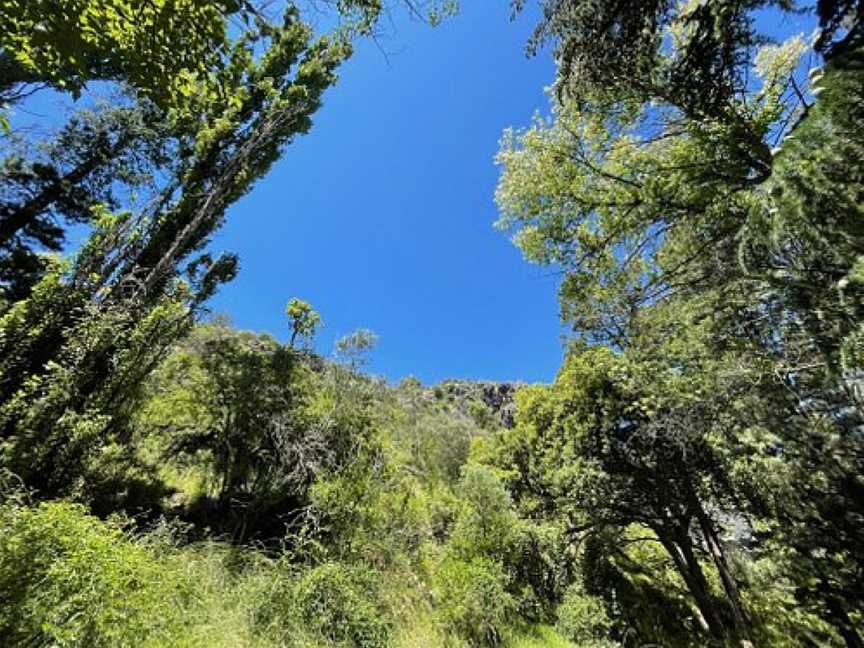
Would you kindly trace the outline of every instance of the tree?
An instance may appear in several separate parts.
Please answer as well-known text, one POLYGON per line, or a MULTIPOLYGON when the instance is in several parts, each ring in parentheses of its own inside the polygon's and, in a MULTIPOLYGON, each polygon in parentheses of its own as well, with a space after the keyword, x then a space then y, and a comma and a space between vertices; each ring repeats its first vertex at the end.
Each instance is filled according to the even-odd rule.
POLYGON ((336 358, 348 366, 352 372, 356 372, 364 365, 368 362, 368 355, 375 347, 378 341, 378 336, 372 331, 368 329, 359 329, 336 340, 334 352, 336 358))
POLYGON ((639 307, 669 297, 722 289, 731 292, 747 277, 737 264, 737 236, 758 199, 753 190, 770 170, 769 131, 791 110, 785 101, 790 77, 803 50, 803 42, 795 38, 782 46, 765 50, 758 61, 764 87, 740 105, 751 137, 743 137, 738 122, 711 118, 687 119, 674 106, 628 103, 607 109, 570 100, 554 107, 553 121, 539 119, 525 132, 506 132, 497 161, 503 168, 496 195, 501 215, 498 226, 515 232, 514 240, 530 261, 559 266, 564 274, 560 295, 563 320, 573 323, 577 331, 599 341, 625 344, 630 320, 639 307))
POLYGON ((146 103, 79 111, 49 142, 35 143, 12 140, 0 170, 0 282, 5 300, 10 303, 25 298, 45 267, 42 252, 61 252, 66 226, 90 222, 101 208, 120 209, 126 196, 135 192, 144 203, 158 191, 157 175, 171 171, 171 157, 179 153, 165 124, 146 103))
MULTIPOLYGON (((757 30, 756 13, 771 10, 789 14, 812 11, 818 15, 820 28, 815 44, 817 51, 831 55, 848 48, 860 39, 864 20, 864 4, 859 0, 823 0, 805 8, 790 0, 707 0, 679 3, 668 0, 539 0, 542 16, 528 45, 528 52, 534 54, 546 42, 552 41, 559 67, 558 90, 582 100, 654 100, 675 105, 689 118, 713 117, 722 120, 732 119, 738 111, 738 100, 748 89, 747 71, 755 49, 771 39, 757 30)), ((527 0, 513 0, 514 13, 524 9, 527 0)))
MULTIPOLYGON (((112 209, 123 208, 105 195, 104 178, 112 178, 122 186, 112 186, 114 195, 136 196, 146 204, 141 179, 136 180, 127 172, 133 160, 145 177, 168 179, 162 197, 148 196, 161 206, 173 200, 189 168, 186 164, 204 134, 238 119, 240 124, 252 114, 243 110, 243 71, 270 38, 280 39, 278 26, 270 17, 273 11, 250 0, 161 0, 143 3, 126 0, 6 0, 0 3, 0 22, 4 27, 0 40, 0 131, 12 132, 4 109, 45 86, 70 93, 76 100, 92 81, 115 82, 128 97, 111 99, 124 104, 125 118, 116 110, 102 110, 102 117, 85 112, 71 122, 50 146, 48 156, 18 146, 4 162, 4 179, 10 182, 9 202, 0 212, 0 276, 9 300, 24 298, 41 271, 40 252, 55 252, 60 245, 66 225, 90 221, 90 208, 105 202, 112 209), (152 153, 161 148, 160 156, 144 160, 142 152, 152 153)), ((377 1, 347 0, 338 2, 339 23, 331 53, 340 48, 346 56, 353 36, 372 33, 384 5, 377 1)), ((413 12, 432 21, 452 10, 451 0, 407 4, 413 12)), ((287 39, 304 38, 296 32, 287 39)))
POLYGON ((756 5, 705 2, 675 9, 649 3, 626 15, 613 3, 561 3, 546 18, 573 32, 562 73, 553 119, 505 138, 499 160, 504 167, 497 196, 502 213, 501 226, 515 230, 515 239, 529 260, 558 266, 564 272, 560 296, 563 316, 587 342, 605 342, 630 354, 644 345, 646 312, 685 306, 690 316, 676 315, 650 337, 674 339, 684 322, 713 321, 707 345, 709 355, 738 357, 732 370, 752 375, 755 400, 739 421, 740 436, 724 454, 732 458, 753 451, 787 479, 774 480, 754 462, 747 466, 763 479, 758 487, 731 463, 722 472, 741 480, 729 490, 740 498, 734 507, 746 509, 768 526, 779 545, 800 547, 787 576, 799 585, 799 604, 832 623, 850 646, 861 645, 853 618, 859 539, 858 512, 839 519, 837 511, 857 511, 862 411, 857 384, 861 300, 856 269, 861 252, 860 219, 860 23, 848 22, 848 34, 835 31, 819 43, 827 58, 824 70, 812 70, 809 81, 815 104, 795 70, 807 48, 799 38, 746 54, 758 40, 747 30, 743 41, 718 13, 726 10, 747 29, 746 13, 756 5), (721 75, 675 74, 678 65, 713 63, 715 37, 702 38, 701 20, 712 16, 734 55, 721 75), (741 84, 743 68, 753 62, 763 84, 758 91, 741 84), (815 529, 794 540, 780 529, 815 529), (791 484, 806 483, 805 474, 816 479, 811 488, 794 489, 791 484), (757 449, 749 445, 752 430, 761 430, 757 449), (608 33, 590 30, 614 25, 608 33), (676 42, 675 24, 684 31, 676 42))
MULTIPOLYGON (((517 428, 497 435, 490 452, 494 464, 506 472, 508 487, 523 514, 536 519, 564 519, 573 539, 600 548, 620 566, 592 559, 610 578, 590 591, 602 592, 618 581, 610 601, 632 596, 637 587, 622 574, 637 573, 625 548, 651 541, 659 543, 694 603, 697 618, 713 640, 756 641, 768 619, 753 618, 742 590, 742 577, 729 558, 729 545, 722 538, 721 521, 737 514, 748 489, 737 481, 736 457, 750 456, 749 486, 758 483, 763 496, 774 489, 769 472, 754 470, 760 459, 769 464, 775 450, 747 443, 759 431, 774 428, 794 412, 794 403, 751 361, 736 353, 716 354, 710 323, 693 321, 684 310, 667 307, 642 314, 639 335, 623 354, 600 347, 574 348, 552 387, 528 387, 518 394, 517 428), (633 526, 645 529, 637 541, 626 539, 633 526), (716 581, 723 594, 721 599, 711 582, 716 581)), ((655 595, 643 589, 643 604, 655 595)), ((643 640, 653 640, 648 627, 643 640)))
POLYGON ((4 0, 0 5, 0 21, 4 26, 0 42, 0 97, 5 103, 15 98, 21 84, 44 83, 78 97, 91 80, 123 81, 164 110, 185 112, 189 98, 197 94, 218 91, 209 75, 221 65, 232 44, 228 36, 228 19, 235 17, 247 22, 259 15, 253 4, 244 0, 159 0, 143 3, 126 0, 40 0, 32 1, 4 0))
POLYGON ((864 255, 864 232, 861 225, 864 203, 864 138, 858 126, 864 118, 864 71, 864 48, 833 57, 821 70, 815 70, 812 78, 818 97, 776 150, 772 175, 761 188, 758 204, 751 211, 738 237, 741 242, 741 259, 746 270, 762 279, 764 300, 774 299, 783 305, 789 324, 775 320, 775 329, 794 345, 803 331, 835 373, 852 372, 861 366, 862 324, 864 320, 864 297, 861 272, 864 255))
POLYGON ((341 434, 350 432, 332 427, 325 418, 316 414, 323 381, 299 354, 268 337, 236 332, 219 324, 198 325, 192 334, 163 362, 146 385, 146 400, 136 413, 134 428, 139 439, 158 439, 164 463, 206 466, 207 498, 189 504, 230 530, 235 541, 244 541, 256 535, 266 538, 280 535, 280 517, 308 504, 308 489, 319 475, 348 461, 347 448, 338 441, 341 434))
MULTIPOLYGON (((265 28, 271 21, 268 3, 251 0, 153 0, 143 3, 132 0, 3 0, 0 4, 0 108, 27 95, 21 88, 35 84, 45 84, 78 97, 91 81, 115 81, 125 84, 171 117, 175 124, 194 129, 200 102, 230 97, 232 88, 218 72, 231 64, 231 50, 249 45, 243 32, 252 25, 265 28), (240 38, 232 37, 239 27, 240 38)), ((337 4, 338 15, 347 22, 341 28, 346 36, 371 34, 385 5, 379 0, 340 0, 337 4)), ((455 11, 455 0, 404 2, 411 12, 434 23, 455 11)))
POLYGON ((320 315, 314 310, 310 304, 296 298, 292 298, 288 303, 286 308, 286 312, 291 328, 291 336, 289 342, 289 347, 293 348, 297 338, 308 340, 312 339, 319 328, 322 324, 320 315))
POLYGON ((623 527, 638 521, 654 529, 672 558, 676 561, 701 613, 712 633, 722 638, 725 631, 709 591, 707 580, 696 557, 689 532, 693 514, 691 507, 672 495, 686 478, 677 479, 675 463, 664 462, 647 471, 634 452, 633 466, 626 444, 639 438, 630 430, 638 426, 610 374, 616 363, 611 353, 597 350, 588 352, 582 357, 572 356, 549 393, 542 387, 525 389, 519 396, 517 428, 503 444, 498 465, 512 474, 509 484, 519 502, 526 496, 535 502, 529 506, 539 513, 559 515, 559 502, 566 502, 564 514, 572 533, 609 525, 623 527))
MULTIPOLYGON (((808 85, 795 70, 808 47, 797 37, 781 45, 767 44, 754 31, 748 14, 762 3, 691 3, 675 9, 665 3, 638 3, 635 11, 624 12, 615 2, 550 2, 543 29, 562 46, 561 82, 568 90, 554 107, 553 121, 540 120, 523 133, 507 132, 498 160, 504 168, 496 197, 502 213, 499 226, 516 231, 516 241, 531 261, 559 264, 565 275, 561 290, 562 316, 590 338, 623 344, 632 315, 642 305, 679 294, 723 293, 713 308, 729 307, 747 328, 773 310, 776 331, 795 338, 794 329, 781 321, 797 321, 835 372, 855 369, 861 302, 855 265, 862 251, 858 220, 860 201, 860 28, 853 3, 820 3, 819 11, 824 24, 849 14, 847 35, 825 32, 820 42, 827 58, 824 70, 813 69, 808 82, 818 101, 804 96, 808 85), (729 50, 728 75, 690 70, 690 64, 706 65, 716 53, 729 50), (756 93, 744 72, 753 63, 763 85, 756 93), (727 50, 712 45, 714 38, 729 39, 727 50), (714 87, 727 77, 729 91, 714 87)), ((784 343, 801 347, 800 336, 784 343)))

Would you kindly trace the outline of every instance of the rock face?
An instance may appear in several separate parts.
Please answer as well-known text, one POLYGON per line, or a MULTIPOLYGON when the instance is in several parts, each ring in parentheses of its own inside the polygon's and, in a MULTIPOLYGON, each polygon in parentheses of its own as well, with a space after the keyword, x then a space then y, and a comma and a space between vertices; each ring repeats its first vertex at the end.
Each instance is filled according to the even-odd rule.
POLYGON ((517 383, 482 381, 454 380, 447 380, 432 388, 436 398, 443 398, 455 402, 456 406, 466 414, 475 415, 472 411, 472 404, 481 403, 486 407, 499 425, 509 428, 514 426, 515 403, 514 398, 516 392, 521 385, 517 383))
POLYGON ((480 383, 482 401, 498 416, 501 422, 505 427, 510 428, 514 427, 515 403, 515 396, 518 386, 512 383, 480 383))

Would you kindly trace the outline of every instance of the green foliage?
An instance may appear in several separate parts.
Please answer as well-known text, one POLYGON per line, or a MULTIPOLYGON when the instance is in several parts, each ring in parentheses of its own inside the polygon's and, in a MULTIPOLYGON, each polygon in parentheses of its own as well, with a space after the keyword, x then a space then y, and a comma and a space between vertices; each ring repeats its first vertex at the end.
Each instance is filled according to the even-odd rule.
POLYGON ((119 527, 107 525, 88 515, 81 506, 63 503, 43 503, 33 508, 7 501, 0 506, 0 602, 0 629, 9 645, 45 645, 93 647, 183 645, 190 622, 189 612, 197 596, 195 583, 177 556, 161 555, 137 543, 119 527))
POLYGON ((0 320, 0 345, 9 350, 0 369, 6 378, 0 415, 3 437, 0 447, 0 462, 47 495, 59 492, 70 493, 81 490, 83 476, 100 450, 114 440, 119 428, 128 418, 131 408, 138 400, 143 379, 162 358, 168 344, 187 331, 190 324, 189 312, 182 302, 185 293, 182 286, 145 310, 121 305, 82 303, 80 293, 70 292, 60 272, 47 275, 37 284, 33 297, 14 305, 0 320), (55 327, 65 324, 67 342, 56 356, 45 357, 45 338, 59 333, 55 327), (107 348, 112 351, 113 371, 106 371, 104 352, 107 348), (57 305, 73 309, 58 319, 57 305), (34 359, 45 360, 44 367, 32 368, 34 359), (14 385, 13 376, 26 377, 20 385, 14 385))
POLYGON ((0 541, 0 599, 3 603, 0 624, 8 641, 14 644, 74 646, 294 646, 298 648, 323 645, 356 648, 377 648, 389 645, 390 624, 379 591, 379 577, 367 568, 327 563, 311 569, 297 569, 254 552, 233 550, 215 543, 175 548, 176 532, 165 526, 137 539, 116 525, 99 521, 78 505, 55 502, 29 507, 10 499, 0 507, 3 535, 0 541))
MULTIPOLYGON (((333 359, 318 358, 308 347, 322 320, 306 301, 289 301, 290 343, 232 329, 223 322, 193 326, 210 296, 236 273, 237 258, 203 252, 231 206, 266 174, 285 146, 305 132, 357 34, 372 35, 386 4, 377 0, 339 0, 336 33, 319 39, 292 4, 275 23, 249 2, 85 0, 25 3, 0 0, 0 131, 25 85, 43 83, 78 96, 95 79, 123 84, 118 104, 80 112, 50 140, 35 143, 4 131, 0 201, 0 634, 15 645, 378 648, 617 646, 860 646, 864 595, 860 368, 862 353, 862 86, 859 13, 851 1, 823 2, 816 9, 825 30, 815 43, 828 59, 804 87, 797 69, 809 50, 801 36, 779 44, 762 42, 753 17, 763 9, 795 10, 785 2, 613 2, 590 0, 547 1, 533 46, 548 38, 556 43, 560 71, 552 116, 504 137, 498 159, 500 220, 530 261, 560 267, 562 316, 578 333, 553 384, 520 388, 512 416, 512 385, 451 380, 428 389, 412 378, 395 387, 361 372, 378 338, 363 329, 337 341, 333 359), (62 248, 67 224, 90 226, 92 236, 71 260, 44 255, 62 248)), ((408 3, 413 13, 435 24, 454 4, 408 3)))
POLYGON ((291 328, 291 335, 289 346, 293 347, 297 338, 308 340, 312 339, 320 326, 322 326, 320 315, 312 309, 311 305, 303 301, 293 297, 288 303, 286 308, 286 312, 291 328))
MULTIPOLYGON (((509 230, 529 261, 560 267, 562 317, 580 337, 552 388, 524 389, 518 403, 517 430, 496 436, 482 457, 502 469, 506 482, 522 515, 561 519, 573 535, 593 537, 605 558, 583 554, 581 567, 601 567, 603 578, 593 583, 606 600, 638 614, 607 608, 620 632, 633 630, 644 641, 686 645, 685 634, 707 632, 720 640, 779 642, 784 633, 860 645, 859 593, 849 570, 860 572, 861 529, 854 494, 862 456, 859 363, 861 296, 856 278, 862 249, 860 205, 861 8, 850 3, 822 3, 816 9, 826 30, 814 40, 826 57, 824 70, 812 70, 808 85, 798 72, 809 47, 798 36, 780 44, 761 42, 752 14, 769 3, 643 2, 623 10, 614 2, 572 1, 548 3, 534 44, 551 38, 559 49, 558 91, 550 119, 537 118, 531 129, 505 133, 498 161, 503 167, 496 197, 501 211, 499 226, 509 230), (766 615, 758 601, 783 596, 755 577, 748 583, 745 566, 765 555, 785 566, 785 576, 794 581, 795 614, 766 615), (651 553, 635 552, 626 535, 635 522, 653 535, 665 551, 678 583, 645 578, 641 570, 651 553), (679 610, 677 631, 664 612, 674 609, 683 583, 701 629, 679 610), (854 511, 841 522, 831 511, 854 511)), ((791 3, 770 3, 788 12, 791 3)))
POLYGON ((508 644, 512 648, 573 648, 573 644, 564 638, 551 627, 543 625, 530 627, 527 631, 516 634, 508 644))
POLYGON ((464 638, 473 646, 494 646, 503 642, 515 605, 507 589, 509 579, 499 563, 487 558, 464 559, 449 557, 437 566, 434 577, 438 616, 446 629, 464 638))
POLYGON ((222 499, 242 497, 254 492, 265 500, 277 491, 287 495, 308 485, 310 479, 306 473, 317 458, 304 463, 294 453, 314 446, 316 442, 308 437, 312 423, 305 411, 309 406, 311 378, 299 359, 271 339, 231 331, 219 325, 198 328, 190 339, 168 358, 151 381, 149 390, 152 394, 141 415, 142 434, 147 435, 150 429, 162 430, 166 437, 165 456, 187 455, 189 461, 196 455, 212 464, 212 491, 222 499))
MULTIPOLYGON (((712 404, 706 396, 696 403, 701 388, 678 369, 665 374, 657 366, 643 365, 633 356, 617 354, 607 349, 598 347, 572 351, 552 388, 533 387, 518 394, 517 429, 499 436, 496 464, 503 468, 521 510, 535 518, 560 518, 570 531, 583 537, 625 529, 636 522, 647 527, 663 547, 715 637, 743 631, 726 625, 724 609, 728 603, 734 614, 743 606, 718 542, 716 524, 708 512, 711 503, 721 502, 725 486, 720 455, 711 442, 711 425, 717 422, 713 409, 699 410, 712 404), (716 548, 710 554, 722 581, 727 602, 719 603, 695 549, 701 540, 716 548)), ((622 592, 611 594, 612 600, 622 597, 622 592)))
MULTIPOLYGON (((503 481, 489 466, 469 462, 463 469, 463 475, 456 488, 459 500, 449 537, 444 547, 445 561, 455 559, 469 562, 473 560, 493 560, 505 576, 504 586, 509 600, 522 619, 534 622, 548 619, 567 581, 567 573, 565 549, 560 527, 540 522, 529 523, 518 516, 503 481)), ((510 627, 517 625, 511 621, 510 627)))
MULTIPOLYGON (((218 92, 193 92, 183 101, 188 121, 168 124, 165 146, 175 152, 168 168, 151 164, 147 169, 162 180, 144 209, 130 201, 132 194, 121 192, 127 201, 117 208, 95 205, 94 233, 71 265, 33 287, 34 296, 12 305, 0 327, 2 406, 0 417, 4 464, 25 475, 39 474, 47 493, 72 493, 83 463, 116 435, 128 437, 127 420, 144 378, 186 330, 200 307, 236 271, 236 257, 228 255, 215 259, 200 250, 223 221, 226 209, 268 171, 285 145, 309 128, 324 91, 336 81, 336 68, 351 52, 346 41, 314 37, 294 7, 288 7, 279 26, 258 19, 236 39, 212 50, 220 62, 206 79, 218 92)), ((38 2, 33 19, 56 18, 59 30, 65 25, 61 9, 72 11, 75 7, 47 7, 38 2)), ((20 3, 11 2, 4 8, 21 13, 20 35, 27 38, 29 13, 20 3)), ((114 4, 98 2, 93 9, 108 12, 108 20, 130 20, 129 12, 112 15, 114 4)), ((218 6, 192 2, 183 7, 218 13, 218 6)), ((207 25, 183 31, 183 37, 207 36, 207 25)), ((149 9, 167 9, 167 19, 174 19, 168 3, 157 3, 149 9)), ((171 51, 172 60, 182 61, 187 52, 171 51)), ((118 37, 118 29, 105 29, 106 38, 118 37)))
POLYGON ((44 82, 77 96, 93 80, 123 80, 164 108, 176 109, 195 93, 214 89, 207 86, 208 77, 231 46, 227 33, 227 19, 233 16, 249 19, 255 14, 245 3, 228 0, 216 2, 197 0, 160 0, 142 5, 124 0, 77 0, 73 2, 53 2, 45 0, 24 3, 13 0, 5 0, 0 6, 0 20, 5 26, 0 44, 3 52, 0 64, 0 93, 6 92, 18 82, 44 82))
MULTIPOLYGON (((498 227, 514 232, 514 240, 530 262, 559 265, 565 273, 559 292, 563 318, 582 334, 623 346, 628 340, 633 317, 638 309, 672 293, 684 293, 696 286, 708 288, 739 274, 734 264, 735 234, 742 226, 754 197, 743 191, 756 171, 751 157, 769 155, 760 140, 779 117, 769 92, 753 100, 747 109, 758 152, 728 150, 743 145, 732 125, 696 122, 684 129, 657 127, 654 113, 646 107, 628 105, 618 110, 596 112, 572 102, 554 106, 553 121, 537 118, 533 127, 521 132, 506 131, 497 160, 503 168, 496 195, 501 214, 498 227)), ((674 123, 673 111, 659 114, 674 123)), ((760 161, 762 175, 766 163, 760 161)))
POLYGON ((572 585, 566 592, 562 601, 557 610, 558 618, 556 628, 563 636, 586 648, 593 647, 599 648, 616 645, 607 640, 612 624, 606 613, 604 602, 600 598, 585 594, 577 585, 572 585))
MULTIPOLYGON (((705 0, 675 3, 665 0, 638 0, 623 6, 613 0, 539 0, 541 18, 528 45, 528 53, 536 53, 548 40, 554 44, 561 92, 583 99, 613 102, 634 97, 647 101, 653 98, 674 102, 688 117, 700 114, 727 119, 741 92, 746 91, 748 78, 745 71, 754 47, 768 40, 763 24, 754 18, 761 12, 774 11, 783 16, 794 15, 804 9, 801 5, 785 0, 705 0)), ((854 42, 863 17, 861 5, 854 0, 828 0, 806 8, 819 16, 820 30, 815 36, 815 46, 822 53, 842 48, 849 41, 854 42)), ((523 9, 528 0, 517 0, 512 4, 516 11, 523 9)))
MULTIPOLYGON (((773 176, 762 186, 761 201, 752 211, 741 234, 741 259, 747 270, 763 277, 768 291, 786 307, 794 311, 806 334, 836 371, 851 371, 860 366, 864 296, 861 292, 861 260, 864 253, 864 232, 861 228, 864 157, 864 140, 858 127, 863 117, 864 74, 861 70, 864 52, 860 49, 833 59, 813 77, 814 90, 819 87, 819 97, 776 151, 773 176)), ((777 327, 793 343, 800 343, 801 328, 784 327, 778 322, 777 327)))
POLYGON ((311 637, 320 636, 336 645, 354 648, 384 648, 389 645, 390 626, 382 612, 377 591, 378 587, 374 572, 359 564, 349 567, 335 563, 326 563, 310 570, 298 578, 287 595, 300 628, 311 637))
POLYGON ((458 489, 462 505, 450 538, 449 547, 456 555, 469 556, 475 555, 504 558, 516 543, 519 532, 518 518, 512 508, 511 500, 502 483, 487 466, 469 464, 465 468, 458 489))
POLYGON ((816 645, 841 645, 839 639, 832 630, 831 625, 821 618, 805 605, 801 605, 795 599, 795 587, 789 576, 795 572, 795 568, 784 561, 790 557, 785 550, 769 552, 755 560, 747 561, 744 567, 748 580, 752 585, 749 590, 750 605, 756 615, 765 620, 758 629, 759 635, 756 639, 758 644, 782 647, 799 645, 806 640, 816 645))
MULTIPOLYGON (((394 460, 402 464, 424 482, 442 481, 452 486, 459 480, 462 467, 468 458, 472 443, 500 427, 501 422, 481 397, 467 390, 456 394, 456 385, 444 383, 429 389, 409 379, 398 385, 394 392, 394 400, 386 418, 382 421, 394 460)), ((476 391, 481 392, 481 384, 476 391)))
POLYGON ((231 533, 237 542, 254 537, 272 538, 279 535, 298 510, 315 503, 315 513, 327 517, 330 531, 345 527, 350 534, 359 526, 353 515, 368 497, 374 497, 373 461, 378 449, 371 430, 377 387, 350 369, 280 345, 270 337, 234 331, 222 323, 197 326, 188 339, 177 347, 146 384, 146 399, 134 418, 135 436, 147 461, 160 468, 163 477, 182 487, 184 479, 191 479, 197 492, 182 492, 185 507, 213 527, 231 533), (328 483, 336 489, 331 499, 328 483))
POLYGON ((15 304, 0 325, 3 394, 2 429, 4 445, 12 445, 12 460, 4 463, 23 474, 32 468, 43 474, 53 492, 70 493, 81 458, 96 450, 125 426, 125 413, 136 399, 142 380, 186 329, 195 313, 220 283, 233 277, 237 260, 231 254, 214 260, 206 253, 192 258, 184 270, 180 264, 198 251, 222 221, 226 209, 272 166, 282 146, 311 126, 310 115, 319 107, 321 94, 335 81, 335 69, 349 53, 346 44, 314 39, 293 9, 287 11, 280 27, 260 23, 226 54, 228 62, 217 79, 232 90, 217 97, 196 96, 194 141, 183 138, 181 161, 153 202, 156 212, 140 211, 118 214, 102 208, 93 235, 67 272, 44 278, 45 286, 34 288, 39 297, 15 304), (43 453, 28 465, 22 465, 25 453, 43 453))
POLYGON ((35 143, 17 137, 10 140, 0 167, 0 182, 3 188, 0 200, 0 281, 5 299, 12 302, 25 298, 45 268, 46 261, 40 258, 39 252, 60 252, 66 224, 94 222, 106 208, 118 207, 124 192, 136 192, 145 201, 156 188, 155 168, 170 166, 168 131, 150 105, 113 107, 99 106, 97 110, 82 110, 76 113, 51 140, 35 143))
POLYGON ((313 524, 328 541, 328 545, 319 550, 326 556, 333 556, 344 561, 364 561, 384 568, 400 561, 406 544, 412 543, 412 511, 407 509, 407 494, 398 492, 398 484, 389 470, 366 463, 377 458, 375 454, 365 457, 333 474, 318 480, 310 491, 313 524))

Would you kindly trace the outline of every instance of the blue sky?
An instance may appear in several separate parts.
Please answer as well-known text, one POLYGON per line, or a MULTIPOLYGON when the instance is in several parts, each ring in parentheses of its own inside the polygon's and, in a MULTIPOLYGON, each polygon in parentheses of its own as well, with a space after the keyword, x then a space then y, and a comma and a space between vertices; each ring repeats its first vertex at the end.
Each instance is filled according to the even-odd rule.
POLYGON ((369 369, 394 381, 411 374, 428 383, 452 377, 502 380, 547 381, 553 379, 562 355, 555 280, 549 270, 527 264, 505 234, 493 229, 496 213, 493 196, 498 173, 493 160, 503 128, 528 125, 534 111, 548 107, 544 89, 553 80, 554 68, 549 52, 528 60, 523 49, 535 21, 527 14, 510 23, 507 3, 465 2, 460 14, 434 29, 395 13, 393 29, 379 44, 364 41, 342 71, 338 85, 329 92, 309 134, 287 148, 283 158, 249 195, 230 209, 227 224, 214 239, 213 247, 240 253, 240 275, 211 301, 213 312, 228 314, 236 326, 288 337, 284 306, 293 295, 311 302, 326 322, 315 347, 328 354, 335 339, 363 326, 381 336, 369 369))

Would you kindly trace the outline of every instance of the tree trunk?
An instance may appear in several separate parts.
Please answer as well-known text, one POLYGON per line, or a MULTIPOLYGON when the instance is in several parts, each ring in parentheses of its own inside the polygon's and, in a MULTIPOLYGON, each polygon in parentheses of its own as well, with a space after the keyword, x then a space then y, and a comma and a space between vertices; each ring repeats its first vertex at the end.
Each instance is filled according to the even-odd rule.
POLYGON ((740 638, 741 645, 745 648, 752 648, 750 636, 752 622, 741 598, 737 585, 732 575, 722 546, 717 535, 713 522, 705 511, 700 501, 694 495, 692 499, 694 508, 708 551, 719 574, 732 611, 736 631, 740 638))
POLYGON ((727 632, 711 598, 708 584, 692 550, 691 542, 685 531, 677 533, 677 537, 673 539, 664 531, 655 530, 661 543, 669 554, 692 596, 706 626, 711 635, 721 642, 725 640, 727 632))

